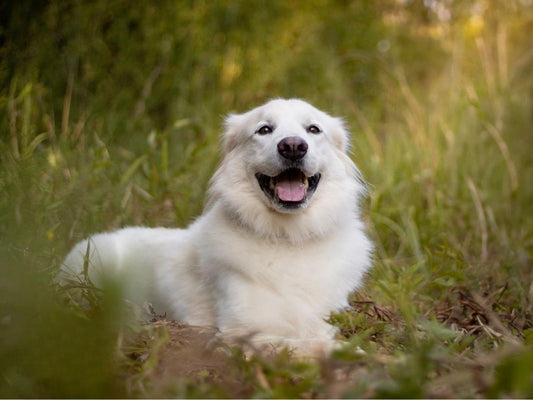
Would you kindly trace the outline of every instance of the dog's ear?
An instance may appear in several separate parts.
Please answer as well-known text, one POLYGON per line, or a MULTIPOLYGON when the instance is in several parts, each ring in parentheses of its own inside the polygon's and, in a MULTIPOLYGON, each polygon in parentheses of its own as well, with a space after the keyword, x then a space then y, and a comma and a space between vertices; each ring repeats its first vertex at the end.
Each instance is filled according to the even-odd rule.
POLYGON ((332 136, 333 144, 344 153, 348 153, 350 146, 350 133, 347 129, 344 122, 341 118, 334 118, 335 128, 332 136))
POLYGON ((231 114, 226 117, 225 122, 225 130, 222 137, 222 143, 223 155, 227 154, 236 147, 239 142, 239 135, 243 129, 244 117, 242 114, 231 114))

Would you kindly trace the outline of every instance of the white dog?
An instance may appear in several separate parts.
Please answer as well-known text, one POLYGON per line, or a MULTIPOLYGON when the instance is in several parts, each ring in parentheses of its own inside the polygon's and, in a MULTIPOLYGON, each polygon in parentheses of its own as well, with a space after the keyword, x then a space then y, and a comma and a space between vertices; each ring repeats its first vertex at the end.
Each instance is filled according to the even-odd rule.
POLYGON ((325 321, 331 312, 347 306, 347 296, 357 288, 370 264, 372 244, 365 235, 358 204, 364 188, 359 172, 348 156, 349 136, 342 122, 298 99, 277 99, 241 115, 230 115, 226 121, 226 131, 223 138, 223 158, 211 182, 206 210, 188 229, 176 229, 133 227, 93 236, 77 244, 67 257, 62 267, 63 273, 80 274, 87 268, 92 281, 98 282, 102 273, 110 273, 122 280, 128 289, 128 296, 137 302, 150 301, 157 310, 187 324, 218 327, 224 339, 233 341, 246 336, 255 345, 282 345, 304 355, 331 351, 336 330, 325 321))

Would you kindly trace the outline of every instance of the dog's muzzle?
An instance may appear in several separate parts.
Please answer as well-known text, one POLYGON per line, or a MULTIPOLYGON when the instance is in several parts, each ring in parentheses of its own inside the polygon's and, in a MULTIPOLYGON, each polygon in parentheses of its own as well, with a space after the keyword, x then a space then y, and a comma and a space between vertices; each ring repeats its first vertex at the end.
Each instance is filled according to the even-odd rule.
POLYGON ((276 208, 289 211, 305 207, 308 201, 315 191, 322 175, 318 173, 308 177, 303 170, 299 167, 303 165, 304 158, 308 150, 308 144, 303 138, 296 136, 283 138, 277 145, 277 150, 287 168, 277 175, 273 176, 266 175, 259 172, 255 174, 260 187, 276 208))

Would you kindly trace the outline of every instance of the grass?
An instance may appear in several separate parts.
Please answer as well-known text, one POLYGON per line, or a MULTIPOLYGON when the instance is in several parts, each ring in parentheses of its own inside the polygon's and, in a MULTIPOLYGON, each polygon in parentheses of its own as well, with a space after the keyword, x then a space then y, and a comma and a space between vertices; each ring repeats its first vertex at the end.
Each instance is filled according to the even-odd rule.
POLYGON ((53 1, 43 10, 44 31, 29 23, 30 34, 63 35, 66 70, 55 64, 46 40, 26 58, 27 65, 13 57, 16 74, 3 64, 2 77, 9 76, 0 94, 0 263, 0 397, 466 397, 533 397, 532 256, 533 232, 531 176, 533 172, 530 68, 533 56, 526 43, 531 26, 530 8, 511 1, 479 16, 454 5, 454 19, 448 23, 424 21, 430 11, 389 1, 374 7, 370 1, 346 8, 334 1, 306 6, 297 13, 282 1, 261 9, 192 6, 188 12, 175 11, 172 2, 123 10, 118 2, 64 7, 53 1), (245 110, 276 95, 305 97, 327 111, 345 116, 353 134, 353 156, 371 187, 363 208, 369 232, 376 245, 375 262, 362 290, 352 295, 349 308, 330 317, 348 344, 325 361, 298 360, 285 353, 246 360, 241 352, 213 340, 211 330, 187 326, 156 316, 151 324, 142 324, 135 318, 136 306, 120 301, 120 287, 109 287, 87 311, 67 303, 50 280, 70 246, 88 234, 131 224, 185 226, 201 213, 207 182, 218 161, 218 136, 224 112, 245 110), (50 28, 63 13, 72 17, 80 27, 50 28), (225 53, 211 50, 208 43, 227 40, 235 45, 225 53), (111 27, 94 31, 92 21, 102 19, 111 27), (136 46, 123 32, 135 24, 136 46), (79 42, 86 40, 91 57, 80 53, 79 42), (119 12, 124 17, 114 24, 104 19, 119 12), (170 35, 175 18, 182 22, 174 38, 170 35), (171 64, 181 74, 178 80, 168 71, 171 64), (246 26, 234 28, 233 20, 247 20, 246 26), (278 57, 289 49, 293 49, 294 57, 278 57), (42 66, 39 56, 56 68, 42 66), (265 37, 278 35, 272 46, 265 37), (172 100, 169 87, 179 93, 172 100), (355 20, 354 32, 345 30, 355 20), (68 68, 75 58, 79 68, 68 68), (128 75, 132 84, 120 83, 128 75))

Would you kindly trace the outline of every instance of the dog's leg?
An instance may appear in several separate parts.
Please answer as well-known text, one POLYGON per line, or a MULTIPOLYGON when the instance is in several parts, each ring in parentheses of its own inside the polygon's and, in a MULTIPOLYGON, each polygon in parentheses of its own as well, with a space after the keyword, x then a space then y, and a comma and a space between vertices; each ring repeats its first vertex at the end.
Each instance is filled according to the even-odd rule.
POLYGON ((86 287, 93 286, 100 289, 105 282, 111 282, 121 288, 125 297, 141 305, 147 301, 157 303, 156 299, 151 299, 149 294, 153 291, 155 267, 160 263, 161 255, 166 253, 179 236, 180 230, 153 229, 136 227, 137 228, 127 228, 109 233, 96 234, 76 244, 64 261, 56 280, 60 284, 66 284, 75 287, 77 282, 81 286, 86 287))
POLYGON ((97 234, 79 243, 73 248, 64 261, 57 279, 60 284, 65 282, 87 284, 101 287, 102 283, 110 280, 120 286, 125 297, 139 305, 149 302, 153 307, 150 311, 194 325, 215 326, 215 320, 211 296, 198 272, 196 250, 189 239, 187 230, 174 229, 133 227, 110 233, 97 234))

